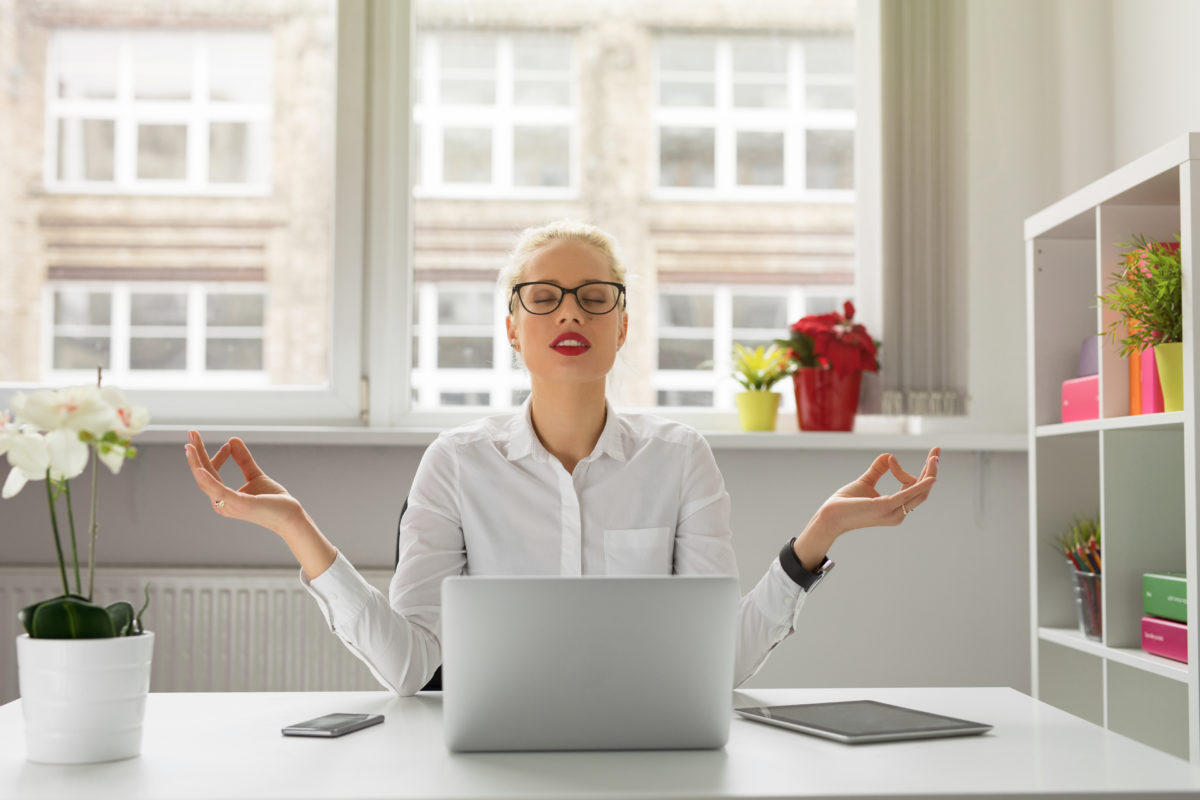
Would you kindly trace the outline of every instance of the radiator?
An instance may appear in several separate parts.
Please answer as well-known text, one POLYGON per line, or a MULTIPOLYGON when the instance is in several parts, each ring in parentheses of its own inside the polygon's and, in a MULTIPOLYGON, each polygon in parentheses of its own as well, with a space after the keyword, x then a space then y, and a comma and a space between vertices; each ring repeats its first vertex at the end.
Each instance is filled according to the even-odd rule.
MULTIPOLYGON (((94 601, 102 605, 125 599, 138 610, 144 602, 144 587, 149 583, 150 605, 143 618, 144 627, 155 632, 151 692, 372 690, 382 688, 362 663, 350 653, 328 627, 313 598, 299 585, 297 569, 218 569, 106 568, 97 571, 94 601)), ((15 638, 21 630, 16 614, 32 602, 61 594, 61 579, 56 567, 0 567, 0 704, 18 697, 15 638)), ((385 593, 390 574, 382 570, 363 571, 365 579, 385 593)))

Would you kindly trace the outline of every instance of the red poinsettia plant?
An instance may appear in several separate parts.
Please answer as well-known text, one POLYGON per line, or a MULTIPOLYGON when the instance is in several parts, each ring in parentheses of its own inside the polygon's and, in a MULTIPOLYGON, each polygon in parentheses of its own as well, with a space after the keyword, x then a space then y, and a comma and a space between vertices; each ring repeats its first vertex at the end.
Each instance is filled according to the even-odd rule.
POLYGON ((790 326, 790 339, 776 340, 780 346, 788 348, 793 372, 802 367, 816 367, 830 369, 842 375, 858 371, 877 371, 879 367, 877 355, 881 343, 870 336, 863 325, 853 321, 855 306, 849 301, 845 301, 842 313, 832 312, 824 314, 807 315, 790 326))

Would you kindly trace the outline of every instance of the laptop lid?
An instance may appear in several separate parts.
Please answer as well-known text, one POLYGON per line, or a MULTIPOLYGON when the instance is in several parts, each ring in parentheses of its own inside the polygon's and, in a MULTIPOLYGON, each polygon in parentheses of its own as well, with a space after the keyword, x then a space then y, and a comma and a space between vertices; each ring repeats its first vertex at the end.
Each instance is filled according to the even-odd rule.
POLYGON ((497 576, 456 576, 445 579, 442 586, 443 715, 446 744, 451 751, 661 749, 719 748, 727 742, 731 717, 735 618, 740 589, 735 578, 690 576, 619 577, 497 576))

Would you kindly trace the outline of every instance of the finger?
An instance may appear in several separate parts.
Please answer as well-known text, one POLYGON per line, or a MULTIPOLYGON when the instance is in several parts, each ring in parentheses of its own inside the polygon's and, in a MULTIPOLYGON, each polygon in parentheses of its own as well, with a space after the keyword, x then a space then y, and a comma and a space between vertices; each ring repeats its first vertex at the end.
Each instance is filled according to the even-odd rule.
POLYGON ((211 463, 215 470, 219 471, 229 456, 230 454, 230 445, 227 441, 221 447, 211 458, 211 463))
POLYGON ((244 441, 234 436, 229 442, 234 460, 241 469, 247 482, 264 475, 264 473, 254 460, 244 441))
POLYGON ((193 472, 196 482, 209 498, 214 510, 223 516, 236 516, 235 509, 237 508, 240 497, 237 493, 231 490, 211 475, 207 470, 199 469, 193 472))
POLYGON ((893 456, 890 457, 890 469, 893 475, 903 486, 907 486, 919 480, 901 467, 899 461, 893 456))
POLYGON ((940 447, 934 447, 930 452, 927 458, 922 474, 922 478, 927 477, 936 477, 938 474, 938 468, 940 461, 940 447))
POLYGON ((936 477, 929 476, 922 479, 889 497, 890 504, 894 510, 906 515, 911 512, 926 500, 936 482, 936 477))
POLYGON ((214 468, 205 448, 199 433, 194 430, 189 430, 189 440, 195 449, 201 465, 215 477, 218 471, 214 468))
POLYGON ((892 455, 884 453, 878 456, 867 471, 858 479, 873 488, 881 477, 888 472, 892 455))

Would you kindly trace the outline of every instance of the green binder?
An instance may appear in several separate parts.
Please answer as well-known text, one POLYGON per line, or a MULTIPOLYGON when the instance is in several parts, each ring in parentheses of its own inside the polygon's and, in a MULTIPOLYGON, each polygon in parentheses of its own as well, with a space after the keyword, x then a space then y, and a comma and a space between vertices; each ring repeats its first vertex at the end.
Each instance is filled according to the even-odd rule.
POLYGON ((1184 622, 1187 622, 1187 594, 1185 573, 1144 573, 1143 578, 1144 600, 1144 611, 1146 615, 1184 622))

